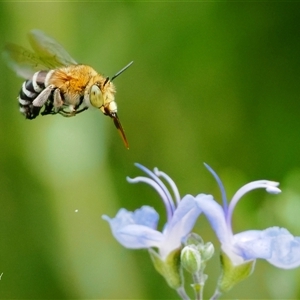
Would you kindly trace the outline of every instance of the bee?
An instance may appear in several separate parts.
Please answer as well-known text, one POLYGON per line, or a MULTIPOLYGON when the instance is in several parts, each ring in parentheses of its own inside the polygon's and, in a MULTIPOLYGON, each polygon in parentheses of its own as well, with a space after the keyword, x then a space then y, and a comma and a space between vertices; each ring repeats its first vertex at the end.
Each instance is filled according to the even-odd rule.
POLYGON ((115 96, 116 90, 112 81, 129 67, 134 62, 131 62, 110 78, 104 76, 96 71, 90 66, 82 64, 78 64, 59 43, 40 30, 34 29, 28 33, 29 41, 33 51, 27 49, 21 46, 14 44, 7 44, 3 53, 10 67, 20 76, 26 79, 21 88, 18 99, 20 111, 26 118, 31 120, 36 118, 42 109, 41 115, 48 115, 59 114, 65 117, 72 117, 86 110, 90 107, 94 107, 101 110, 103 114, 110 117, 113 121, 122 138, 126 148, 129 148, 125 133, 117 114, 117 105, 115 101, 115 96))

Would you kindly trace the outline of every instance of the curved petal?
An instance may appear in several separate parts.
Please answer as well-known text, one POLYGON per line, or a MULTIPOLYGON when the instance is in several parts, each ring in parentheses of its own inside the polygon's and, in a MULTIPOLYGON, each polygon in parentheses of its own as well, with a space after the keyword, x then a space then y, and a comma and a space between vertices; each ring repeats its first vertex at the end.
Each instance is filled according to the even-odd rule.
POLYGON ((138 249, 154 247, 159 247, 163 239, 163 234, 156 230, 155 231, 159 217, 156 211, 152 207, 144 206, 134 212, 130 212, 125 209, 120 209, 115 218, 110 218, 104 214, 102 217, 104 220, 108 221, 114 236, 118 241, 120 243, 125 247, 133 249, 138 249))
POLYGON ((267 259, 271 258, 272 254, 272 239, 264 237, 263 231, 257 230, 248 230, 250 231, 245 231, 234 235, 234 243, 233 245, 236 253, 241 256, 246 260, 261 258, 262 259, 267 259))
POLYGON ((294 237, 287 229, 283 228, 276 227, 272 227, 267 229, 263 231, 264 236, 272 239, 273 242, 272 247, 272 257, 267 261, 277 267, 285 269, 289 269, 294 268, 300 266, 300 237, 294 237))
POLYGON ((162 242, 164 238, 162 234, 158 231, 154 230, 142 225, 129 225, 124 227, 117 231, 113 231, 113 235, 118 241, 121 244, 125 247, 131 249, 147 249, 153 247, 160 247, 162 242))
POLYGON ((231 235, 228 229, 225 218, 225 214, 223 209, 221 205, 220 205, 215 201, 211 195, 209 195, 199 194, 196 198, 196 200, 197 204, 202 211, 205 215, 210 223, 218 238, 221 243, 224 244, 230 245, 231 243, 231 235))
POLYGON ((300 238, 292 236, 286 228, 272 227, 261 231, 251 230, 234 235, 235 248, 244 259, 253 259, 257 258, 266 259, 270 263, 279 268, 288 269, 300 266, 300 238))
POLYGON ((186 195, 179 203, 178 207, 177 207, 171 220, 166 226, 163 232, 165 239, 159 250, 161 257, 164 258, 173 250, 180 247, 183 238, 184 238, 190 233, 193 228, 196 221, 201 212, 201 210, 196 203, 195 199, 196 198, 190 195, 186 195))

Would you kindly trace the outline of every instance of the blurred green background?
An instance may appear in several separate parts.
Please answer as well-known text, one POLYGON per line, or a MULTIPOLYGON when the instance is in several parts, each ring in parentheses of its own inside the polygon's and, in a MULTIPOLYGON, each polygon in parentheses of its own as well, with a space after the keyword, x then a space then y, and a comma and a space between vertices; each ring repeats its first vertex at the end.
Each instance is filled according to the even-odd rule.
MULTIPOLYGON (((133 210, 145 204, 153 206, 161 213, 160 227, 165 223, 165 211, 157 194, 145 185, 131 185, 126 182, 126 176, 134 177, 141 174, 132 163, 139 162, 151 169, 156 166, 170 175, 177 184, 181 194, 211 193, 219 200, 220 194, 214 179, 203 166, 203 162, 207 163, 222 177, 229 199, 240 186, 252 180, 267 179, 279 181, 283 193, 276 196, 257 191, 247 195, 237 208, 233 216, 235 232, 248 229, 262 229, 276 225, 286 227, 295 235, 300 235, 300 133, 300 40, 299 36, 300 14, 300 3, 240 2, 188 2, 147 2, 110 3, 104 2, 0 2, 1 50, 8 41, 28 46, 26 33, 33 28, 41 29, 59 41, 78 62, 92 65, 99 72, 111 76, 133 59, 135 63, 116 80, 119 115, 130 144, 130 150, 126 150, 111 121, 99 112, 91 110, 70 119, 59 116, 41 116, 33 121, 25 120, 19 113, 16 99, 23 80, 16 77, 2 59, 0 63, 1 108, 0 113, 0 195, 0 283, 0 299, 171 299, 177 297, 151 265, 147 251, 125 249, 114 240, 107 223, 100 218, 103 213, 113 217, 121 206, 133 210)), ((279 270, 264 261, 258 261, 253 275, 230 291, 224 298, 300 298, 300 270, 279 270)), ((215 257, 207 270, 209 277, 204 297, 212 296, 220 268, 218 254, 219 245, 205 218, 201 217, 194 230, 208 241, 213 241, 217 250, 215 257)))

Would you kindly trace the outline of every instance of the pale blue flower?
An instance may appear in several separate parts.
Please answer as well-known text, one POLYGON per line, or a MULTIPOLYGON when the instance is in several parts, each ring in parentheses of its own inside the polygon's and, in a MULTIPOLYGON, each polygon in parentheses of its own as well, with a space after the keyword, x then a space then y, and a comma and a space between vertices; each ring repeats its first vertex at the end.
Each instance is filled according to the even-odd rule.
MULTIPOLYGON (((201 211, 193 196, 187 195, 181 199, 177 188, 173 180, 166 174, 155 168, 153 172, 139 164, 134 164, 139 168, 146 173, 149 177, 126 178, 131 183, 143 182, 150 185, 157 191, 164 203, 167 215, 167 221, 163 228, 162 232, 157 230, 159 216, 155 209, 149 206, 143 206, 133 212, 128 211, 124 208, 120 209, 114 219, 104 215, 103 219, 109 222, 114 237, 125 247, 133 249, 146 249, 154 247, 158 249, 158 253, 163 260, 174 250, 180 247, 182 241, 191 231, 201 211), (160 178, 164 179, 168 183, 171 188, 172 195, 166 186, 160 178)), ((203 195, 197 198, 211 198, 211 196, 203 195)))
POLYGON ((209 166, 205 164, 207 168, 213 175, 217 181, 221 190, 223 201, 223 206, 219 205, 214 199, 206 197, 204 199, 201 194, 196 197, 199 207, 208 219, 222 246, 222 250, 237 264, 241 263, 248 260, 254 260, 258 258, 264 259, 273 265, 280 268, 287 269, 294 268, 300 266, 300 237, 294 237, 287 229, 276 227, 271 227, 264 230, 248 230, 237 234, 233 234, 231 225, 233 212, 236 205, 243 195, 254 189, 263 188, 270 193, 276 194, 281 192, 277 182, 262 180, 252 182, 247 184, 238 190, 228 205, 223 184, 217 175, 209 166))

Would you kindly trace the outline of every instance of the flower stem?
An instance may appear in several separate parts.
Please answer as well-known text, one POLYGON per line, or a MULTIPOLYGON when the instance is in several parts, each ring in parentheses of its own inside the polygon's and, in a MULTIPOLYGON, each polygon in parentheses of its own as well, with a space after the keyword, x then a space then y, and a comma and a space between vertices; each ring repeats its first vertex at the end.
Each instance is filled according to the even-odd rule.
POLYGON ((193 276, 194 282, 195 283, 191 285, 194 290, 195 295, 195 299, 198 300, 202 300, 203 294, 203 286, 201 286, 198 274, 194 274, 193 276))
POLYGON ((181 298, 181 299, 186 300, 190 300, 190 299, 185 290, 183 286, 180 287, 176 289, 178 290, 176 290, 178 294, 181 298))
POLYGON ((220 298, 218 297, 220 297, 222 293, 217 289, 216 290, 214 294, 210 299, 211 300, 216 300, 220 298))
POLYGON ((204 271, 201 271, 198 273, 193 274, 193 279, 194 283, 191 285, 194 290, 195 295, 195 299, 198 300, 202 300, 203 298, 203 293, 205 282, 207 278, 207 275, 202 272, 204 271))

